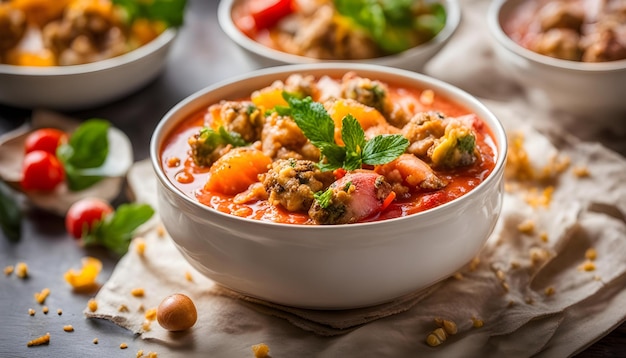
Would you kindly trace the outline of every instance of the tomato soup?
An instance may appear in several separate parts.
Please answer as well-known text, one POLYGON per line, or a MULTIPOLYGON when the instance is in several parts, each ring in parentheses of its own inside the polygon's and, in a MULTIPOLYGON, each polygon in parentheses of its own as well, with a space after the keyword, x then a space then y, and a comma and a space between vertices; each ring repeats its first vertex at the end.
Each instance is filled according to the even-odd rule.
POLYGON ((210 208, 241 217, 272 222, 300 224, 341 224, 382 220, 411 215, 449 202, 469 192, 481 183, 494 169, 497 150, 490 128, 477 116, 461 106, 427 88, 407 88, 399 84, 385 83, 348 73, 341 78, 319 77, 295 75, 252 92, 248 98, 226 99, 218 103, 213 103, 182 121, 167 137, 162 146, 160 160, 164 171, 171 182, 184 193, 210 208))

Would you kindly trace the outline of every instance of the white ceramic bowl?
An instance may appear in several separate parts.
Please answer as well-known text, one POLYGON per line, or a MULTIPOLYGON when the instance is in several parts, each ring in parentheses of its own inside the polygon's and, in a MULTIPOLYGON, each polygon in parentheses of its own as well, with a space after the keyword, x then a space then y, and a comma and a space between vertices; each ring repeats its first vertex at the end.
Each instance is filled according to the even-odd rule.
POLYGON ((358 64, 328 64, 280 66, 257 71, 206 88, 185 99, 168 112, 157 126, 152 138, 150 151, 152 163, 158 178, 158 210, 165 226, 181 253, 197 270, 218 283, 245 294, 281 304, 300 307, 327 309, 353 308, 381 303, 430 285, 453 274, 477 254, 493 229, 500 211, 503 194, 503 174, 506 151, 506 137, 502 125, 488 109, 472 96, 455 87, 435 79, 409 71, 381 66, 358 64), (482 118, 492 130, 498 150, 496 166, 488 178, 469 193, 447 204, 410 216, 370 223, 320 226, 279 224, 246 219, 216 211, 198 202, 175 187, 164 174, 160 150, 166 137, 180 122, 208 105, 224 99, 244 98, 254 90, 295 73, 341 77, 346 71, 355 71, 361 76, 405 85, 430 88, 462 105, 482 118))
POLYGON ((508 74, 527 88, 530 99, 535 103, 545 108, 562 110, 575 114, 589 115, 594 114, 626 113, 626 60, 596 63, 591 63, 563 60, 539 54, 523 47, 512 40, 503 30, 502 24, 509 19, 514 9, 528 0, 495 0, 491 3, 488 13, 488 26, 492 36, 495 40, 495 52, 500 64, 508 74))
POLYGON ((35 67, 0 64, 0 103, 7 105, 26 108, 41 108, 61 110, 77 110, 101 105, 122 97, 136 91, 158 75, 164 67, 168 51, 176 36, 176 30, 168 29, 152 41, 128 53, 112 58, 92 63, 68 66, 35 67))
MULTIPOLYGON (((435 37, 426 43, 394 55, 362 60, 351 60, 350 62, 375 64, 396 67, 416 71, 421 71, 424 65, 443 48, 458 27, 461 19, 461 11, 458 0, 441 0, 445 7, 447 15, 446 25, 435 37)), ((267 47, 252 39, 239 30, 233 21, 232 14, 233 6, 244 0, 221 0, 218 9, 218 20, 223 32, 245 51, 247 55, 261 67, 289 64, 303 64, 328 61, 286 53, 267 47)), ((338 60, 332 62, 349 62, 344 60, 338 60)))

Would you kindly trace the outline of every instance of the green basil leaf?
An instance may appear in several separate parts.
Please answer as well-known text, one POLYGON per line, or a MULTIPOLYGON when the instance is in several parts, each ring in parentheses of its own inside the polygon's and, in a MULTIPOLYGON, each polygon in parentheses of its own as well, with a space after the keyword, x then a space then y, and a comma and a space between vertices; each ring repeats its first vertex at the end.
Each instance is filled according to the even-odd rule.
POLYGON ((287 92, 283 92, 283 96, 288 103, 292 110, 292 118, 308 139, 315 145, 326 143, 334 143, 334 122, 321 103, 315 102, 309 97, 303 99, 299 99, 287 92))
POLYGON ((113 4, 117 5, 125 12, 128 22, 132 22, 140 18, 155 21, 162 21, 169 27, 177 27, 182 25, 184 21, 184 12, 186 5, 186 0, 146 0, 142 1, 136 0, 112 0, 113 4))
POLYGON ((122 255, 127 252, 129 244, 135 230, 141 225, 151 218, 154 213, 154 209, 150 205, 144 204, 124 204, 119 206, 115 212, 100 223, 89 238, 85 240, 85 243, 96 243, 102 245, 118 254, 122 255))
POLYGON ((57 156, 65 163, 69 164, 76 169, 93 168, 101 166, 106 160, 108 153, 108 130, 111 124, 107 121, 102 119, 91 119, 84 122, 73 132, 67 144, 61 145, 57 150, 57 156))
POLYGON ((398 134, 392 135, 378 135, 367 142, 364 148, 362 159, 364 164, 374 165, 385 164, 395 159, 403 153, 404 153, 409 144, 408 139, 398 134))

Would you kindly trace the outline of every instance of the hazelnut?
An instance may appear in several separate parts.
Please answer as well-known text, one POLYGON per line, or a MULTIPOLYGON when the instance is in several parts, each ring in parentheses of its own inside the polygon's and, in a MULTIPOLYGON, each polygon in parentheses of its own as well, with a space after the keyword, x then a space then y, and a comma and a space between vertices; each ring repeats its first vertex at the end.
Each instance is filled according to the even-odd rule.
POLYGON ((167 297, 161 302, 157 308, 157 321, 162 327, 169 331, 182 331, 191 328, 195 323, 197 319, 197 310, 192 300, 188 296, 178 293, 167 297))

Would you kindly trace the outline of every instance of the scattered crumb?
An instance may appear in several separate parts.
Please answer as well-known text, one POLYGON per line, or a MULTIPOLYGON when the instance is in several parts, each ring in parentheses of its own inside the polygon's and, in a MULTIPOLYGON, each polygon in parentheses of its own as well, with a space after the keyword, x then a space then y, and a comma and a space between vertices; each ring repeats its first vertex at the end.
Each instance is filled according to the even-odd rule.
POLYGON ((475 271, 480 263, 480 259, 478 257, 474 257, 470 263, 469 264, 469 270, 473 272, 474 271, 475 271))
POLYGON ((471 319, 472 320, 472 324, 474 328, 479 328, 483 327, 484 323, 484 321, 483 320, 473 316, 471 319))
POLYGON ((43 306, 42 311, 44 314, 48 314, 49 310, 50 309, 46 306, 43 306))
POLYGON ((526 202, 533 207, 548 207, 550 204, 552 199, 552 195, 554 191, 554 186, 548 186, 539 192, 537 188, 532 188, 526 193, 525 198, 526 202))
POLYGON ((98 344, 99 343, 98 338, 94 338, 92 341, 93 344, 98 344))
POLYGON ((586 250, 585 254, 585 258, 591 261, 594 261, 597 257, 597 252, 594 248, 590 248, 586 250))
POLYGON ((185 279, 190 282, 193 282, 193 278, 191 273, 190 271, 186 271, 185 274, 185 279))
POLYGON ((71 285, 73 289, 80 291, 87 291, 94 288, 97 284, 97 278, 102 268, 102 263, 99 259, 92 257, 85 257, 81 259, 82 268, 78 271, 71 268, 64 273, 64 279, 71 285))
POLYGON ((14 271, 14 266, 10 265, 4 268, 4 274, 7 276, 11 275, 14 271))
POLYGON ((255 358, 264 358, 269 357, 269 352, 270 350, 268 345, 264 343, 261 343, 254 345, 251 347, 252 351, 254 354, 255 358))
POLYGON ((42 345, 47 344, 49 344, 50 340, 50 333, 47 333, 44 335, 27 342, 27 346, 29 347, 42 345))
POLYGON ((62 313, 62 309, 58 308, 60 309, 57 309, 57 313, 58 315, 62 315, 63 311, 62 313))
POLYGON ((153 321, 156 319, 157 313, 157 309, 155 308, 150 308, 152 309, 148 309, 145 314, 145 318, 151 321, 153 321))
POLYGON ((30 316, 34 316, 35 314, 35 310, 31 308, 28 309, 28 313, 30 316))
POLYGON ((464 277, 462 273, 461 272, 457 272, 453 274, 453 277, 458 280, 462 280, 464 277))
POLYGON ((127 306, 123 304, 119 304, 121 305, 118 308, 118 312, 129 312, 129 310, 127 306))
POLYGON ((143 357, 143 350, 139 349, 141 350, 138 350, 136 354, 136 358, 140 358, 143 357))
POLYGON ((158 225, 156 229, 157 235, 159 237, 164 237, 166 232, 166 231, 163 225, 158 225))
POLYGON ((529 296, 525 298, 525 302, 530 305, 534 304, 534 299, 531 297, 529 296))
POLYGON ((121 348, 119 349, 124 349, 128 348, 128 345, 127 344, 123 342, 124 343, 121 343, 119 347, 121 348))
POLYGON ((542 242, 547 243, 549 241, 548 234, 545 232, 541 232, 539 236, 539 237, 542 242))
POLYGON ((50 293, 50 289, 48 288, 44 288, 41 292, 35 293, 34 296, 35 300, 40 304, 43 304, 50 293))
POLYGON ((151 325, 152 321, 148 320, 144 320, 144 321, 142 325, 142 330, 146 332, 151 330, 151 325))
POLYGON ((576 177, 581 178, 585 178, 590 176, 590 172, 589 169, 585 166, 576 166, 572 168, 572 172, 576 177))
POLYGON ((62 327, 65 332, 73 332, 74 330, 73 326, 71 325, 66 325, 62 327))
POLYGON ((495 273, 497 278, 501 281, 504 281, 505 279, 505 275, 503 271, 501 270, 497 270, 495 273))
POLYGON ((148 358, 158 358, 158 354, 155 352, 149 352, 148 354, 148 358))
POLYGON ((434 347, 440 345, 442 342, 432 333, 431 333, 427 336, 426 341, 426 342, 429 346, 434 347))
POLYGON ((144 312, 145 310, 145 305, 144 307, 143 303, 142 303, 139 305, 137 310, 140 312, 144 312))
POLYGON ((27 263, 22 262, 18 262, 15 268, 15 273, 18 278, 22 278, 23 279, 28 277, 29 276, 27 263))
POLYGON ((138 255, 143 256, 145 252, 146 247, 146 243, 144 239, 140 237, 133 239, 134 243, 135 251, 136 251, 138 255))
POLYGON ((525 234, 529 234, 529 235, 533 233, 535 229, 535 223, 532 219, 528 219, 520 223, 517 227, 518 231, 525 234))
POLYGON ((597 268, 596 267, 593 261, 587 260, 577 268, 579 269, 579 270, 588 272, 593 271, 597 268))
POLYGON ((93 298, 89 299, 87 306, 91 312, 95 312, 98 308, 98 306, 97 301, 93 298))
POLYGON ((549 253, 546 249, 535 247, 533 247, 529 249, 529 255, 531 262, 533 265, 544 261, 549 257, 549 253))
POLYGON ((519 262, 514 260, 510 262, 510 265, 511 269, 516 269, 520 267, 521 266, 519 262))
POLYGON ((136 297, 143 297, 145 293, 143 288, 135 288, 131 290, 131 295, 135 296, 136 297))
POLYGON ((555 292, 555 291, 554 287, 550 286, 548 287, 544 290, 545 295, 549 297, 550 296, 552 296, 555 292))

